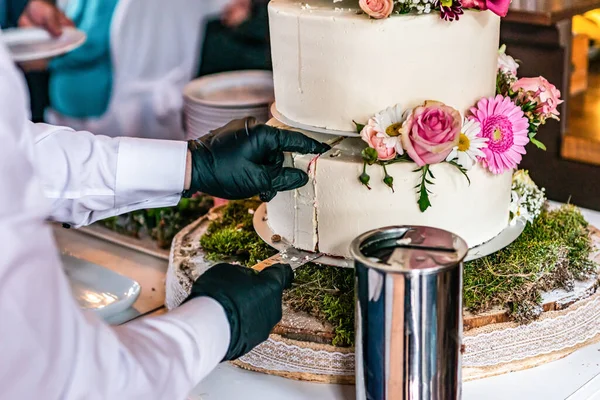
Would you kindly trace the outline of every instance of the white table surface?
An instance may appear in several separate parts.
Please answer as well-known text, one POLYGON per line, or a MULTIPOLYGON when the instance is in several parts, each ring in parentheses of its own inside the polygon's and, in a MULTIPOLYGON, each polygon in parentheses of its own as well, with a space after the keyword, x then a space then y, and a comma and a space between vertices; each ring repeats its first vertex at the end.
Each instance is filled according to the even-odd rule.
MULTIPOLYGON (((564 358, 535 368, 485 379, 463 383, 463 400, 470 400, 600 400, 600 344, 595 344, 579 350, 564 358)), ((188 400, 231 400, 229 399, 258 400, 282 399, 289 400, 355 400, 354 386, 320 384, 296 381, 243 370, 228 364, 222 364, 190 393, 188 400)), ((585 217, 593 225, 600 227, 600 212, 582 210, 585 217)))

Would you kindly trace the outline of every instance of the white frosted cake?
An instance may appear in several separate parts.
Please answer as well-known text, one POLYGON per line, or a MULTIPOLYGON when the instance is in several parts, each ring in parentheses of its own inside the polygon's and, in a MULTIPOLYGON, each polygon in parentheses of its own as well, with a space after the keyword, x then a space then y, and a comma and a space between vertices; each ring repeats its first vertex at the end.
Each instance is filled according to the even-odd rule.
POLYGON ((401 103, 406 107, 414 107, 426 100, 437 100, 452 106, 462 112, 468 110, 479 98, 495 95, 500 18, 491 12, 468 11, 456 22, 443 21, 437 14, 396 16, 383 20, 374 20, 356 13, 360 10, 357 1, 310 0, 303 2, 288 0, 271 0, 269 4, 269 17, 276 104, 278 111, 294 122, 306 125, 344 131, 354 131, 353 121, 365 121, 376 113, 397 103, 401 103))
POLYGON ((457 1, 327 0, 271 0, 269 11, 276 108, 288 125, 310 128, 302 132, 334 145, 331 151, 318 157, 294 154, 288 156, 288 164, 309 172, 310 184, 300 189, 279 194, 267 206, 269 227, 298 248, 344 257, 349 257, 349 244, 357 236, 371 229, 394 225, 423 225, 441 228, 458 234, 472 247, 489 241, 509 224, 512 176, 535 129, 520 92, 501 92, 516 82, 517 63, 502 51, 498 52, 500 19, 497 11, 475 10, 479 3, 469 9, 457 1), (312 133, 310 127, 331 130, 329 135, 312 133))
MULTIPOLYGON (((434 165, 431 170, 437 179, 430 196, 433 205, 426 212, 421 212, 415 198, 414 186, 418 183, 419 176, 410 172, 416 167, 411 163, 398 163, 388 167, 388 173, 395 177, 394 193, 385 185, 373 185, 372 190, 366 190, 357 178, 361 172, 363 165, 360 153, 365 144, 358 138, 345 138, 328 152, 316 159, 314 155, 293 155, 288 164, 309 172, 310 180, 306 186, 297 190, 279 193, 268 205, 268 222, 273 231, 284 237, 297 248, 313 251, 318 250, 330 255, 349 257, 349 244, 356 237, 369 230, 386 226, 403 224, 433 226, 454 232, 466 240, 470 246, 475 246, 494 237, 508 225, 512 173, 493 175, 477 164, 469 171, 470 185, 460 173, 446 163, 434 165)), ((330 141, 331 137, 303 131, 303 133, 324 141, 330 141)), ((371 177, 374 181, 383 179, 382 170, 376 168, 371 177)), ((276 121, 272 120, 270 124, 287 128, 276 121)))

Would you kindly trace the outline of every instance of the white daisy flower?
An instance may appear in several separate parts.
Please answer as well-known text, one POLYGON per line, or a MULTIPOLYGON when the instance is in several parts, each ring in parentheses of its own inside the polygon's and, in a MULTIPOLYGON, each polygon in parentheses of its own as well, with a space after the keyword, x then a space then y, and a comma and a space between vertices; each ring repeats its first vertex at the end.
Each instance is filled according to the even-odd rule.
POLYGON ((458 145, 454 147, 447 157, 446 161, 456 160, 457 163, 467 170, 468 170, 474 165, 477 160, 477 157, 485 158, 485 154, 481 150, 481 148, 486 148, 488 139, 478 136, 481 130, 480 123, 474 119, 470 119, 464 118, 458 145))
POLYGON ((404 152, 401 142, 400 137, 402 126, 402 124, 405 120, 402 109, 400 105, 395 105, 384 110, 378 113, 372 118, 375 123, 374 128, 377 132, 377 136, 382 138, 387 148, 395 148, 397 154, 401 156, 404 152))

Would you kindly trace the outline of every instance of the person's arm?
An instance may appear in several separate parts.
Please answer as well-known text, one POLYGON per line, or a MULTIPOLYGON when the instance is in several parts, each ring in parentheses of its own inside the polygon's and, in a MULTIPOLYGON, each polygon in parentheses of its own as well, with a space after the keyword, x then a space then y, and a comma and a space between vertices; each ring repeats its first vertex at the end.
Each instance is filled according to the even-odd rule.
MULTIPOLYGON (((51 230, 45 222, 48 209, 33 162, 37 157, 29 131, 32 126, 27 120, 24 86, 5 49, 0 45, 0 247, 0 377, 1 397, 9 399, 88 399, 181 399, 222 360, 228 348, 231 335, 229 323, 223 307, 214 300, 204 297, 191 300, 179 309, 162 317, 145 319, 115 328, 106 325, 92 314, 82 312, 72 298, 71 289, 62 270, 51 230)), ((85 149, 80 149, 81 161, 90 156, 85 149)), ((107 152, 99 152, 109 158, 107 152)))
POLYGON ((112 138, 94 135, 88 132, 77 132, 70 129, 43 124, 31 124, 35 142, 35 163, 41 178, 45 197, 52 201, 51 219, 77 226, 87 225, 101 219, 139 209, 171 206, 177 204, 186 185, 185 178, 189 176, 189 160, 186 142, 131 138, 112 138))
POLYGON ((228 199, 243 199, 259 195, 263 201, 269 201, 280 191, 292 190, 308 183, 308 175, 303 171, 283 166, 284 158, 283 151, 320 154, 330 148, 297 132, 282 130, 264 125, 256 125, 250 120, 236 120, 196 141, 189 153, 185 142, 130 138, 110 138, 43 124, 33 124, 36 154, 35 162, 42 180, 45 196, 53 201, 51 216, 55 220, 80 226, 105 218, 137 209, 169 206, 177 203, 184 189, 187 195, 197 192, 228 199))

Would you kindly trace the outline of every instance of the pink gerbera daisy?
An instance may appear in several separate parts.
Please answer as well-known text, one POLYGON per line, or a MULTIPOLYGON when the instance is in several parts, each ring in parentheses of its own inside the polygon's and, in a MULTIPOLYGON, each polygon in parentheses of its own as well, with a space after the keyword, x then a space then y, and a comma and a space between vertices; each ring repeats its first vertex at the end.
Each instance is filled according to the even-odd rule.
POLYGON ((481 124, 481 131, 479 136, 488 138, 487 147, 481 149, 485 154, 486 158, 480 158, 481 163, 496 175, 508 170, 515 169, 522 159, 522 155, 526 154, 525 145, 529 142, 528 133, 529 124, 521 108, 515 105, 510 98, 497 95, 496 97, 484 98, 479 101, 475 107, 471 108, 471 112, 476 120, 481 124))

